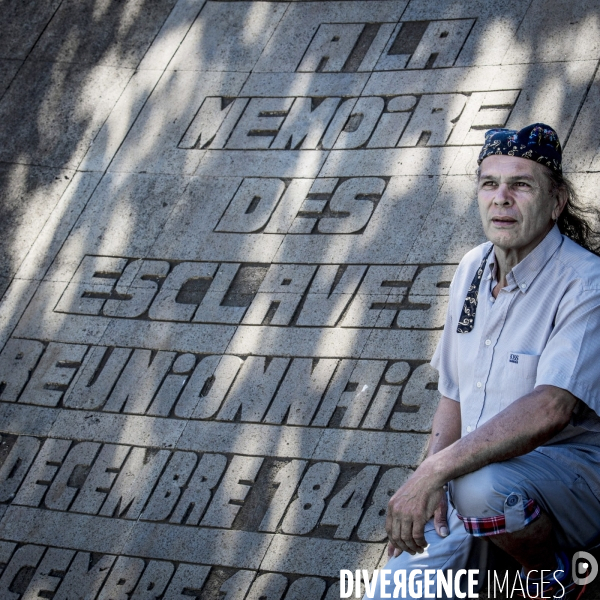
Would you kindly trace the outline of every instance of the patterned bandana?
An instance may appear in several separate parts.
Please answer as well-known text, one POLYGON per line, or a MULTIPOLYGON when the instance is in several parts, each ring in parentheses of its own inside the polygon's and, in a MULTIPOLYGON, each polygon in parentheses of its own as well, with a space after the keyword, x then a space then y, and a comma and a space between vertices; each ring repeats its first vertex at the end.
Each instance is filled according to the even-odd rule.
POLYGON ((457 333, 468 333, 473 330, 478 300, 478 296, 480 284, 487 260, 493 248, 492 244, 485 255, 471 283, 467 293, 457 328, 457 333))
POLYGON ((506 129, 492 129, 486 132, 485 141, 478 159, 478 165, 488 156, 498 154, 526 158, 545 165, 558 174, 562 174, 562 150, 556 131, 551 127, 542 123, 535 123, 524 128, 519 131, 506 129))

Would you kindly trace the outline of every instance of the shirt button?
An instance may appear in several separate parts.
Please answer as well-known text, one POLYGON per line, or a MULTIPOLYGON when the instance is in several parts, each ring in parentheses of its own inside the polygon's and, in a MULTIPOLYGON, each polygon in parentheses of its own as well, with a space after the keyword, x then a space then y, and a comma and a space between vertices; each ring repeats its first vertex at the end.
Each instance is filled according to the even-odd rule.
POLYGON ((506 500, 506 504, 510 507, 516 506, 519 500, 518 496, 514 494, 512 494, 508 496, 506 500))
POLYGON ((524 283, 523 283, 520 285, 521 289, 526 289, 527 285, 524 283))
POLYGON ((491 340, 490 339, 486 339, 488 340, 485 340, 485 345, 488 346, 491 344, 491 340))
POLYGON ((471 426, 467 426, 466 430, 468 431, 466 432, 470 432, 472 431, 472 427, 471 426))
POLYGON ((482 383, 481 382, 477 382, 476 386, 479 388, 483 387, 482 386, 482 383))

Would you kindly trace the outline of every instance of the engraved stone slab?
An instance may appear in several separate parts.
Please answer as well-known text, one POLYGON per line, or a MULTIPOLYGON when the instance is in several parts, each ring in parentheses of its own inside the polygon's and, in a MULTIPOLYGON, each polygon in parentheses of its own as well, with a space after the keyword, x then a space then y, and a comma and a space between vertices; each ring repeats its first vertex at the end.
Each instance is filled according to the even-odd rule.
POLYGON ((1 204, 3 217, 0 227, 0 251, 2 258, 0 265, 0 275, 10 279, 16 274, 32 245, 73 177, 73 171, 34 167, 33 169, 20 165, 1 164, 0 169, 0 185, 3 191, 1 204))
POLYGON ((26 16, 15 2, 8 3, 0 28, 0 109, 7 140, 0 150, 0 197, 3 264, 0 268, 0 597, 18 600, 40 597, 103 599, 335 600, 340 597, 339 570, 384 567, 387 501, 423 460, 438 399, 437 373, 429 364, 444 325, 451 279, 464 253, 483 241, 475 190, 476 159, 486 129, 546 121, 557 127, 566 150, 565 166, 586 201, 597 204, 598 170, 598 10, 593 2, 467 0, 452 4, 429 0, 320 1, 125 0, 119 3, 65 0, 61 5, 32 3, 26 16))
POLYGON ((5 125, 6 140, 0 149, 0 160, 11 163, 18 155, 23 163, 60 168, 76 168, 93 138, 110 112, 133 73, 131 69, 100 66, 69 65, 62 63, 53 63, 50 70, 45 63, 28 62, 23 65, 10 88, 0 100, 0 117, 5 125), (22 106, 28 106, 28 119, 23 119, 22 106), (32 139, 37 140, 34 145, 29 144, 32 139))
POLYGON ((126 2, 119 10, 105 12, 101 21, 88 18, 94 6, 85 2, 63 2, 44 31, 34 48, 30 57, 37 61, 77 62, 136 68, 136 67, 177 0, 165 0, 145 6, 135 0, 126 2), (128 23, 128 28, 122 27, 120 23, 128 23))

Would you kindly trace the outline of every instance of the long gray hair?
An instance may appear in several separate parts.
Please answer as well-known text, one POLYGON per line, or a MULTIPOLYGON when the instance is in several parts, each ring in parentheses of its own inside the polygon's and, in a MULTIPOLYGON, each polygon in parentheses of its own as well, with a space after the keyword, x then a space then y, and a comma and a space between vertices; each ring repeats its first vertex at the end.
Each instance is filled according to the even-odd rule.
POLYGON ((557 224, 561 233, 565 235, 580 245, 600 257, 600 232, 596 228, 600 223, 600 210, 594 207, 584 206, 580 203, 573 185, 565 176, 546 168, 544 170, 548 176, 553 194, 557 194, 563 189, 567 194, 567 202, 565 207, 558 219, 557 224))

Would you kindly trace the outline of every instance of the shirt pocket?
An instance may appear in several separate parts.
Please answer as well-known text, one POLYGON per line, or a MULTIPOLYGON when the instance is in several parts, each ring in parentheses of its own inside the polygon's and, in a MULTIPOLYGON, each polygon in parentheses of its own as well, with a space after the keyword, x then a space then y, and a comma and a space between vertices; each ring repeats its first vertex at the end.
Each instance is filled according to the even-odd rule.
POLYGON ((540 355, 525 354, 520 352, 516 352, 510 351, 505 358, 503 389, 501 394, 502 400, 502 404, 501 409, 503 409, 519 398, 533 391, 536 380, 538 363, 540 359, 540 355))

